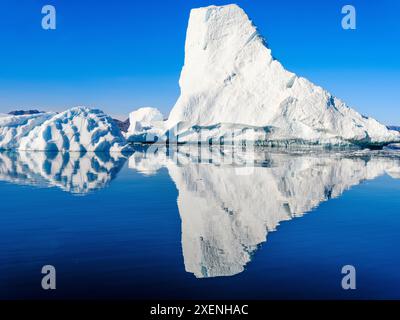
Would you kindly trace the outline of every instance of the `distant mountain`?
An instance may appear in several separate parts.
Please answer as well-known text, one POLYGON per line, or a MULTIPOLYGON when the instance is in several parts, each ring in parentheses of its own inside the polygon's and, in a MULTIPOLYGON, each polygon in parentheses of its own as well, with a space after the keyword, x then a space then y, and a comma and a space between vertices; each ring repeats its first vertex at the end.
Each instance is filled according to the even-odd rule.
POLYGON ((124 121, 119 120, 117 119, 113 119, 113 120, 115 123, 119 128, 122 132, 127 132, 130 125, 130 123, 129 119, 128 119, 124 121))
POLYGON ((39 111, 35 109, 33 110, 18 110, 9 112, 8 114, 11 115, 19 116, 20 115, 29 115, 43 113, 43 111, 39 111))
POLYGON ((393 130, 400 131, 400 126, 387 126, 388 129, 393 130))

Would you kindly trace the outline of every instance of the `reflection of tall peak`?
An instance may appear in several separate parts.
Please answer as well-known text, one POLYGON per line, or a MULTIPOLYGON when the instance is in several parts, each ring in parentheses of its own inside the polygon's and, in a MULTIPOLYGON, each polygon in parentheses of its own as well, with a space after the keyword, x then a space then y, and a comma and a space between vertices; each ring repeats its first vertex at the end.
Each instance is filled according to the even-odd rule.
MULTIPOLYGON (((257 247, 266 240, 268 231, 276 230, 280 223, 302 215, 310 211, 322 202, 341 195, 344 191, 366 179, 373 179, 387 172, 394 178, 400 170, 400 159, 387 157, 328 154, 293 154, 258 151, 251 153, 243 151, 233 152, 226 150, 205 148, 203 149, 186 146, 170 152, 164 163, 177 187, 179 193, 178 206, 182 222, 182 243, 185 266, 186 270, 198 277, 228 276, 242 272, 257 247), (246 168, 252 170, 240 170, 246 168)), ((162 159, 160 153, 153 155, 144 152, 136 156, 137 162, 141 158, 147 161, 135 164, 143 169, 147 163, 162 159)))
MULTIPOLYGON (((280 163, 275 167, 255 167, 252 175, 238 175, 232 167, 205 166, 200 164, 168 168, 179 191, 178 205, 182 221, 182 241, 186 269, 199 277, 207 277, 231 275, 241 272, 245 264, 250 261, 251 254, 258 245, 266 240, 267 231, 275 230, 280 223, 296 216, 300 216, 318 206, 321 202, 341 195, 344 191, 366 179, 370 179, 382 174, 395 165, 393 161, 371 160, 367 162, 359 159, 351 159, 300 157, 293 158, 273 157, 275 163, 280 163)), ((397 160, 398 168, 400 164, 397 160)))
POLYGON ((126 159, 120 156, 115 158, 103 153, 102 154, 88 153, 83 154, 79 153, 55 153, 33 152, 21 152, 17 153, 0 153, 0 180, 14 183, 31 185, 52 186, 58 187, 65 191, 77 194, 85 194, 92 191, 103 188, 114 178, 121 168, 126 159))

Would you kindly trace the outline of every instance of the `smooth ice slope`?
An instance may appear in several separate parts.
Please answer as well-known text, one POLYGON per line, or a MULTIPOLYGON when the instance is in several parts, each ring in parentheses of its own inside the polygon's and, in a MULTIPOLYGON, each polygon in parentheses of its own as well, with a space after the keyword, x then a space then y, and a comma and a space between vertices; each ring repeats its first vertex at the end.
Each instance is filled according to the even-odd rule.
POLYGON ((190 14, 185 47, 185 60, 180 79, 181 95, 171 112, 167 124, 167 128, 174 131, 174 136, 178 136, 179 142, 217 140, 222 137, 226 140, 243 139, 243 134, 268 144, 285 144, 292 142, 326 144, 342 144, 359 143, 366 144, 383 143, 400 140, 400 133, 389 130, 375 120, 361 115, 320 87, 284 69, 280 62, 274 59, 269 48, 243 10, 236 5, 229 5, 193 9, 190 14))
POLYGON ((93 152, 102 151, 124 151, 128 149, 126 141, 119 129, 111 118, 99 110, 82 107, 76 107, 58 114, 54 113, 43 113, 31 115, 13 116, 0 117, 0 149, 30 151, 89 151, 93 152))

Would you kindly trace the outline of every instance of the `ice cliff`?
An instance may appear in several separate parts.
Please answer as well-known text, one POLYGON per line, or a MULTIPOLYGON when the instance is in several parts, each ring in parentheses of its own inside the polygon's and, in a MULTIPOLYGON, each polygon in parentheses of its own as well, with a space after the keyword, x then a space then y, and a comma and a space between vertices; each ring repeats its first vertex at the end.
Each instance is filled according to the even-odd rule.
POLYGON ((286 70, 279 61, 273 58, 270 50, 244 11, 236 5, 227 5, 193 9, 190 14, 185 47, 185 59, 179 82, 181 94, 164 125, 171 141, 186 142, 211 141, 216 144, 229 141, 253 140, 265 145, 314 144, 342 145, 359 144, 364 145, 383 144, 400 140, 400 133, 388 129, 374 119, 363 116, 322 88, 295 74, 286 70))
POLYGON ((88 151, 92 152, 105 151, 113 152, 116 151, 124 151, 129 149, 126 140, 113 120, 100 110, 83 107, 76 107, 60 113, 43 113, 28 115, 12 116, 14 115, 4 116, 0 117, 0 150, 50 151, 76 151, 83 152, 88 151))

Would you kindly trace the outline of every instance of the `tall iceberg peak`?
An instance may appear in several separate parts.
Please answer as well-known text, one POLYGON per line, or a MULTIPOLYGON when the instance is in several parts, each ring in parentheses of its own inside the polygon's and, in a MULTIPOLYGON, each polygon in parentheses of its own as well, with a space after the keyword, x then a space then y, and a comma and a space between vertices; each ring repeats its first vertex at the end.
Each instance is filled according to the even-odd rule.
POLYGON ((166 128, 175 132, 179 142, 188 142, 202 140, 210 140, 231 139, 234 128, 239 135, 250 128, 255 133, 255 140, 266 142, 275 142, 300 141, 304 143, 333 144, 382 144, 400 140, 400 134, 387 128, 373 119, 363 116, 319 86, 284 69, 280 62, 274 59, 269 49, 244 11, 236 5, 226 5, 193 9, 190 14, 185 47, 185 59, 179 82, 181 90, 181 95, 172 110, 166 124, 166 128), (203 129, 200 136, 199 129, 203 129))

